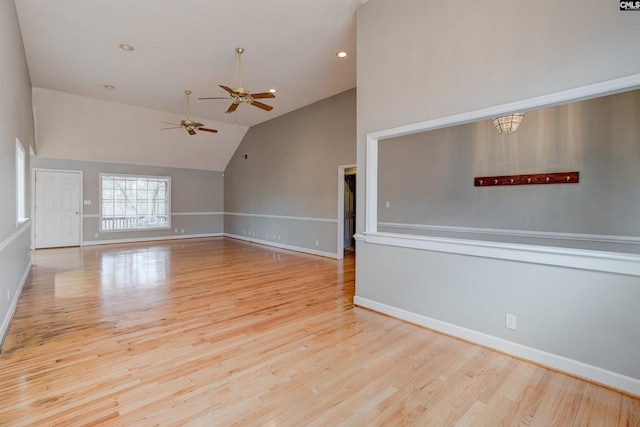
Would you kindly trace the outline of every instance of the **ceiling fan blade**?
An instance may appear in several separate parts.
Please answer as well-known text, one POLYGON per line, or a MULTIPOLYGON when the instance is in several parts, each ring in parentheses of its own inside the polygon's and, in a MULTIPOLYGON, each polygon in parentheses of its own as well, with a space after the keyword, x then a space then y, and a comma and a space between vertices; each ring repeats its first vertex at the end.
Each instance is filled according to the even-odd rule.
POLYGON ((201 127, 196 130, 200 131, 204 131, 213 133, 217 133, 218 131, 219 130, 204 128, 201 127))
POLYGON ((227 111, 224 112, 226 113, 231 113, 235 111, 238 107, 239 104, 238 104, 234 102, 234 103, 231 104, 227 111))
POLYGON ((219 99, 232 99, 229 97, 201 97, 203 98, 199 98, 197 99, 202 100, 219 99))
POLYGON ((177 123, 173 123, 161 121, 161 123, 167 124, 175 126, 181 126, 177 123))
POLYGON ((175 126, 173 127, 161 128, 160 130, 178 129, 182 127, 179 126, 175 126))
POLYGON ((235 94, 236 92, 232 89, 228 87, 223 85, 219 85, 219 87, 220 87, 231 94, 235 94))
POLYGON ((195 135, 196 133, 194 129, 188 128, 186 130, 189 134, 190 135, 195 135))
POLYGON ((203 126, 204 126, 204 124, 196 122, 197 123, 193 123, 192 126, 196 128, 203 126))
POLYGON ((250 103, 252 105, 262 109, 266 111, 270 111, 274 108, 270 106, 257 101, 254 101, 250 103))
POLYGON ((251 94, 251 97, 255 99, 270 98, 274 98, 276 97, 275 94, 274 94, 270 92, 267 92, 263 93, 251 94))

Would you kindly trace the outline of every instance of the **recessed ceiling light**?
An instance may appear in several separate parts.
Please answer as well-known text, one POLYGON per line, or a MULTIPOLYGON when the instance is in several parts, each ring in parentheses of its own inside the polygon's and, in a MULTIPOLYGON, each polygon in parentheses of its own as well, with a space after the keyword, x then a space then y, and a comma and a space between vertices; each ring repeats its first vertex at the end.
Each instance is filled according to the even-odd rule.
POLYGON ((340 58, 344 58, 348 56, 348 53, 345 51, 338 51, 336 54, 337 57, 340 58))
POLYGON ((271 88, 267 91, 274 94, 278 91, 274 88, 271 88))
POLYGON ((128 44, 122 43, 118 45, 122 50, 128 51, 132 51, 136 48, 128 44))
POLYGON ((110 84, 106 84, 102 86, 105 87, 103 88, 110 90, 116 89, 114 88, 116 87, 110 84))

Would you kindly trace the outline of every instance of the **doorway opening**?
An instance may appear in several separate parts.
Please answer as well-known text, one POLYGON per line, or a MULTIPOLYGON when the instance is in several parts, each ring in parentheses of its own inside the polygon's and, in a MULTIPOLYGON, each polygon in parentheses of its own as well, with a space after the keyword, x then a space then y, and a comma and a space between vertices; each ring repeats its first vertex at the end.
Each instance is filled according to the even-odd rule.
POLYGON ((343 259, 345 251, 354 252, 356 247, 354 236, 356 228, 355 219, 356 221, 356 176, 357 174, 356 165, 340 165, 338 173, 338 210, 337 259, 343 259))

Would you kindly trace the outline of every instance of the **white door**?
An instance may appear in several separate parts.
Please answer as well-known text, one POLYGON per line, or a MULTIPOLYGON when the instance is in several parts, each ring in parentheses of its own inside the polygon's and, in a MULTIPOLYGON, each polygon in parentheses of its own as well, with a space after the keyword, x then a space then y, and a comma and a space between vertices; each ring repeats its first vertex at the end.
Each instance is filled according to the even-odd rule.
POLYGON ((72 246, 80 246, 80 215, 81 173, 70 171, 47 171, 35 170, 35 248, 42 248, 72 246))

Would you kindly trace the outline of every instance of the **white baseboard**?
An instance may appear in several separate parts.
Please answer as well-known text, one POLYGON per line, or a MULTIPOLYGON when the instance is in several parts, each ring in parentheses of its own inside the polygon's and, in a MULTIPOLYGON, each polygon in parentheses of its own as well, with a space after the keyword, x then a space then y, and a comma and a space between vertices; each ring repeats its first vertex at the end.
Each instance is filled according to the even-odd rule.
POLYGON ((224 233, 208 233, 206 234, 176 235, 172 235, 155 237, 130 238, 122 239, 103 240, 83 241, 82 246, 102 245, 107 244, 126 243, 130 243, 150 241, 170 240, 183 239, 199 238, 208 237, 222 237, 224 233))
POLYGON ((32 265, 30 260, 21 278, 20 283, 13 296, 13 299, 8 311, 0 327, 0 350, 1 350, 3 343, 16 310, 18 301, 31 269, 32 265))
POLYGON ((476 331, 445 322, 361 297, 355 295, 354 300, 355 305, 381 313, 449 335, 505 353, 562 372, 635 395, 640 397, 640 380, 561 356, 536 349, 476 331))
POLYGON ((293 251, 306 253, 334 259, 338 259, 337 255, 334 253, 322 251, 301 247, 283 244, 281 243, 264 240, 257 239, 250 237, 232 234, 228 233, 224 233, 224 236, 227 237, 250 242, 279 248, 293 251))

